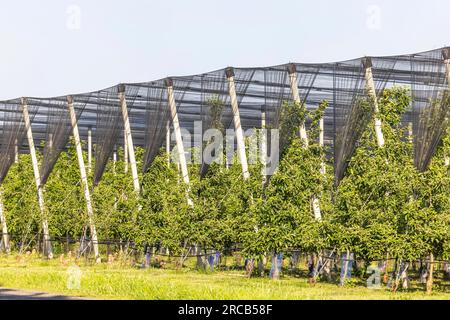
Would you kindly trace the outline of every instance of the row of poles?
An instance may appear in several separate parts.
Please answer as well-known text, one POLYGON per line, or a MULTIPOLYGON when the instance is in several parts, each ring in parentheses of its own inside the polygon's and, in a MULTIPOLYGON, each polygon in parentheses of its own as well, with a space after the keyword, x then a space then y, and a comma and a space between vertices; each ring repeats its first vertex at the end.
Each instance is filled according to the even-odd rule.
MULTIPOLYGON (((94 222, 94 214, 85 165, 83 157, 82 148, 77 122, 77 118, 74 106, 74 100, 72 96, 67 96, 67 104, 77 156, 81 181, 83 186, 93 249, 97 262, 101 262, 99 251, 97 234, 94 222)), ((53 257, 44 200, 43 184, 41 184, 39 170, 27 102, 27 98, 22 98, 21 105, 33 168, 39 206, 42 216, 42 221, 44 248, 44 254, 49 258, 53 257)), ((225 70, 225 75, 227 79, 237 145, 237 155, 241 165, 243 180, 250 179, 243 130, 241 124, 235 81, 234 69, 230 67, 225 70)), ((130 165, 135 193, 140 194, 140 187, 128 110, 125 92, 125 85, 121 84, 118 89, 118 94, 124 125, 124 136, 126 166, 130 165)), ((175 99, 173 81, 170 77, 164 81, 167 91, 168 105, 171 115, 171 120, 174 132, 179 162, 182 178, 188 190, 190 183, 187 164, 175 99)), ((375 116, 374 121, 375 130, 378 147, 382 148, 385 144, 379 112, 378 104, 372 69, 372 60, 367 56, 361 62, 365 71, 364 75, 365 79, 366 91, 373 103, 375 116)), ((288 64, 287 69, 289 76, 291 93, 295 104, 300 105, 302 101, 299 92, 296 65, 288 64)), ((0 193, 0 218, 2 227, 4 247, 8 250, 9 246, 8 232, 2 199, 0 193)), ((308 148, 309 143, 305 123, 301 123, 298 134, 303 141, 304 148, 308 148)), ((315 220, 321 220, 320 204, 317 195, 313 195, 313 209, 315 220)), ((446 75, 447 81, 450 85, 450 55, 444 50, 444 63, 446 67, 446 75)), ((90 169, 92 158, 92 137, 89 129, 88 140, 88 161, 90 169)), ((320 133, 319 142, 323 147, 324 139, 323 131, 324 124, 321 118, 320 123, 320 133)), ((168 122, 167 129, 166 150, 170 153, 170 127, 168 122)), ((267 150, 266 140, 262 139, 262 151, 267 150)), ((265 114, 263 113, 261 126, 265 128, 265 114)), ((188 205, 194 205, 191 199, 187 196, 188 205)), ((323 164, 321 170, 324 175, 324 166, 323 164)), ((446 158, 447 166, 450 160, 446 158)))

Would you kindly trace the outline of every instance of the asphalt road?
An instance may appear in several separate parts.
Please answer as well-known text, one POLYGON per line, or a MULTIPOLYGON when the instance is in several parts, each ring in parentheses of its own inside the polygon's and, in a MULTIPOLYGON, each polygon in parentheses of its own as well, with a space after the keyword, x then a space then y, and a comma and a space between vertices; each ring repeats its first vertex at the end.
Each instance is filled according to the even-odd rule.
POLYGON ((4 288, 0 288, 0 300, 87 300, 84 298, 74 297, 58 295, 40 292, 36 292, 23 290, 10 289, 4 288))

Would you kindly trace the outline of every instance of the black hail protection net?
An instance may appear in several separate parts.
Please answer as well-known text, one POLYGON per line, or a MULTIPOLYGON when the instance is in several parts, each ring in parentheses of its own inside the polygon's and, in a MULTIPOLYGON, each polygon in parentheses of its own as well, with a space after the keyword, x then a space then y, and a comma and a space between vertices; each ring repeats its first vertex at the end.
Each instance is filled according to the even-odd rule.
POLYGON ((98 185, 100 181, 108 161, 114 149, 116 141, 123 130, 123 120, 120 102, 118 96, 118 87, 114 87, 105 90, 99 91, 94 99, 97 110, 96 117, 97 115, 95 131, 97 138, 95 148, 95 158, 94 175, 93 179, 94 185, 98 185))
POLYGON ((19 102, 14 102, 10 103, 0 103, 1 128, 2 128, 0 142, 1 140, 0 151, 0 185, 1 185, 15 159, 16 151, 16 147, 21 145, 26 133, 22 114, 19 102))
POLYGON ((373 118, 375 110, 375 102, 369 93, 369 85, 366 79, 366 73, 368 69, 371 70, 376 97, 378 99, 386 87, 390 80, 397 61, 395 58, 367 58, 353 60, 336 64, 334 74, 334 122, 335 130, 334 153, 335 183, 337 186, 344 176, 350 160, 356 149, 358 142, 367 126, 373 118))
POLYGON ((412 93, 413 105, 412 119, 413 123, 414 162, 418 170, 422 172, 426 170, 449 124, 450 96, 446 73, 445 59, 450 59, 450 54, 449 49, 445 49, 441 52, 437 51, 427 52, 413 56, 411 64, 413 77, 412 93))
MULTIPOLYGON (((202 136, 199 140, 202 145, 200 157, 201 158, 200 177, 203 178, 207 173, 210 163, 205 161, 203 155, 204 147, 207 147, 212 141, 212 137, 209 137, 210 129, 214 129, 220 131, 223 137, 225 130, 226 123, 223 119, 232 117, 231 108, 227 108, 226 105, 228 100, 226 79, 223 70, 201 75, 201 90, 200 97, 201 101, 200 108, 202 131, 202 136)), ((219 154, 211 154, 211 162, 218 160, 219 154)), ((224 140, 220 141, 214 141, 214 145, 219 146, 221 143, 223 149, 224 140)), ((221 149, 217 148, 216 151, 221 149)))
MULTIPOLYGON (((64 98, 42 101, 29 99, 29 107, 36 106, 45 114, 44 120, 46 125, 45 130, 45 139, 43 147, 40 171, 40 177, 41 185, 45 185, 52 170, 55 165, 60 154, 66 147, 72 128, 66 99, 64 98)), ((35 122, 37 122, 38 118, 35 118, 35 122)))
MULTIPOLYGON (((336 184, 342 179, 360 138, 373 116, 373 107, 365 89, 365 71, 360 58, 343 62, 307 64, 295 63, 300 99, 309 110, 314 110, 323 99, 329 102, 324 118, 324 140, 328 159, 334 160, 336 184)), ((386 86, 401 85, 412 88, 413 108, 405 112, 401 126, 413 122, 415 163, 419 170, 425 170, 441 139, 443 132, 448 125, 448 87, 443 52, 449 49, 438 49, 427 52, 387 57, 372 57, 371 62, 376 93, 378 97, 386 86)), ((192 134, 183 136, 185 147, 198 146, 199 136, 221 122, 224 130, 231 129, 229 133, 233 132, 234 127, 226 68, 203 74, 172 78, 177 110, 181 129, 192 134), (222 108, 214 107, 211 113, 210 101, 216 99, 224 104, 222 108), (202 130, 195 132, 194 122, 202 122, 202 130)), ((242 128, 248 137, 250 129, 261 129, 262 112, 265 112, 266 127, 278 129, 279 125, 279 114, 283 101, 292 101, 287 64, 269 67, 234 68, 234 78, 242 128)), ((134 147, 144 147, 143 171, 148 168, 164 141, 167 119, 171 120, 166 87, 163 80, 125 85, 129 117, 134 147)), ((119 104, 116 86, 110 89, 90 92, 74 96, 80 138, 84 143, 89 128, 91 128, 96 147, 95 154, 96 161, 95 178, 97 184, 100 179, 114 146, 123 145, 123 124, 119 119, 119 104)), ((30 119, 36 107, 36 115, 32 123, 33 135, 36 147, 42 150, 41 180, 45 183, 60 152, 66 148, 71 129, 68 118, 66 97, 49 98, 29 98, 30 119)), ((7 173, 10 149, 8 140, 13 132, 11 113, 4 110, 14 105, 20 108, 20 99, 1 102, 0 125, 3 130, 2 141, 3 168, 7 173)), ((226 140, 228 164, 238 144, 230 133, 226 140)), ((28 152, 27 140, 21 139, 18 147, 24 152, 28 152)), ((268 154, 271 154, 270 137, 268 137, 268 154)), ((202 166, 201 176, 207 171, 207 166, 202 166)))
POLYGON ((365 72, 362 61, 358 59, 335 65, 334 78, 334 123, 335 129, 334 152, 334 162, 335 184, 338 185, 343 178, 349 162, 357 146, 357 142, 361 137, 370 120, 373 112, 373 107, 367 98, 364 86, 365 82, 364 78, 365 72))
POLYGON ((145 109, 145 126, 144 147, 145 149, 142 168, 144 173, 146 172, 157 155, 165 140, 168 128, 170 131, 170 112, 167 100, 167 90, 161 81, 158 82, 150 83, 146 91, 146 97, 147 101, 145 109))

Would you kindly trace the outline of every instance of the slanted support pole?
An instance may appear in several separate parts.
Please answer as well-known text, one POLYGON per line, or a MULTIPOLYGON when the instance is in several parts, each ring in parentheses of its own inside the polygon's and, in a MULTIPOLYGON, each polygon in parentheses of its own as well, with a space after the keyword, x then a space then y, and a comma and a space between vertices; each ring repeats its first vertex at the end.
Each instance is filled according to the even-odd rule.
POLYGON ((366 89, 369 96, 371 98, 374 105, 375 121, 375 130, 377 141, 378 147, 383 147, 385 143, 384 136, 382 130, 382 123, 379 117, 379 111, 378 100, 376 95, 376 91, 373 77, 372 66, 372 61, 370 57, 365 57, 362 61, 363 66, 365 70, 366 89))
POLYGON ((171 141, 170 132, 170 120, 167 120, 166 129, 166 148, 167 162, 169 167, 170 165, 171 158, 170 155, 170 145, 171 141))
POLYGON ((175 135, 179 161, 179 164, 181 168, 182 177, 185 184, 189 186, 190 182, 187 166, 186 158, 185 153, 181 132, 178 116, 175 98, 174 95, 173 83, 172 79, 168 78, 169 79, 165 79, 165 85, 167 89, 168 99, 169 106, 172 118, 172 122, 175 135))
POLYGON ((19 161, 19 150, 18 141, 16 137, 15 142, 15 163, 17 164, 19 161))
MULTIPOLYGON (((183 180, 187 186, 189 191, 190 182, 185 153, 181 132, 178 116, 175 98, 174 94, 173 83, 172 79, 166 78, 164 82, 167 89, 168 101, 172 119, 173 129, 175 134, 179 163, 183 180)), ((193 205, 192 199, 188 195, 187 200, 189 205, 193 205)))
POLYGON ((94 252, 96 258, 96 262, 100 264, 101 260, 99 253, 97 234, 95 225, 94 220, 94 216, 90 193, 89 188, 86 171, 82 150, 81 142, 78 128, 76 115, 73 103, 73 97, 68 95, 67 99, 73 133, 77 155, 81 179, 84 190, 85 197, 88 216, 91 236, 94 252))
POLYGON ((237 141, 237 148, 238 158, 240 162, 242 167, 242 171, 244 180, 246 180, 251 176, 248 170, 248 166, 246 153, 244 137, 242 128, 241 123, 239 110, 235 85, 234 76, 235 76, 233 68, 230 67, 226 69, 226 76, 228 81, 229 87, 229 93, 230 97, 234 123, 236 139, 237 141))
MULTIPOLYGON (((297 73, 295 64, 289 64, 287 68, 289 76, 290 82, 291 91, 294 102, 299 105, 301 104, 301 101, 298 88, 298 84, 297 73)), ((304 121, 300 126, 299 130, 300 138, 304 141, 305 147, 305 148, 308 147, 309 142, 308 139, 305 126, 305 125, 304 121)))
MULTIPOLYGON (((450 90, 450 48, 445 48, 442 53, 443 55, 444 63, 446 68, 446 72, 447 84, 449 87, 450 90)), ((450 166, 450 155, 446 154, 445 157, 445 166, 450 166)))
MULTIPOLYGON (((287 70, 289 75, 291 91, 294 102, 299 105, 301 104, 301 100, 300 95, 298 89, 298 85, 297 72, 295 64, 288 64, 287 70)), ((312 203, 314 216, 317 221, 321 221, 321 213, 320 204, 318 198, 314 194, 312 203)), ((300 124, 299 133, 301 139, 303 140, 305 149, 309 148, 309 142, 306 130, 305 124, 304 122, 300 124)))
POLYGON ((88 128, 88 172, 90 175, 92 168, 92 128, 90 125, 88 128))
POLYGON ((267 156, 267 139, 266 118, 266 113, 264 109, 261 114, 261 131, 260 140, 261 146, 260 153, 261 159, 262 173, 261 171, 262 179, 262 183, 263 187, 265 186, 267 181, 266 172, 267 160, 266 162, 267 156))
MULTIPOLYGON (((322 117, 319 122, 319 145, 322 147, 324 147, 324 121, 323 117, 322 117)), ((326 170, 325 163, 326 162, 322 161, 321 166, 321 173, 324 174, 326 173, 326 170)))
POLYGON ((113 172, 115 176, 116 173, 116 167, 117 157, 117 153, 116 149, 114 149, 113 154, 113 172))
POLYGON ((125 85, 119 85, 119 98, 123 116, 125 135, 125 139, 126 147, 123 149, 128 150, 128 155, 131 168, 134 188, 136 193, 140 195, 140 187, 138 174, 133 142, 132 137, 130 124, 129 120, 127 104, 125 94, 125 85))
POLYGON ((3 197, 3 190, 0 185, 0 219, 2 234, 2 238, 4 250, 6 253, 10 253, 9 237, 6 219, 4 212, 3 197))
POLYGON ((43 234, 43 247, 44 255, 50 259, 53 258, 52 250, 49 233, 48 224, 44 202, 43 190, 43 186, 41 184, 38 162, 34 143, 30 119, 28 109, 27 101, 24 97, 21 100, 25 127, 28 141, 29 147, 32 163, 34 175, 37 191, 38 202, 41 213, 42 218, 43 234))
POLYGON ((124 135, 123 133, 124 139, 124 146, 123 150, 124 154, 124 172, 127 173, 128 173, 129 164, 128 149, 128 144, 126 132, 124 129, 124 135))

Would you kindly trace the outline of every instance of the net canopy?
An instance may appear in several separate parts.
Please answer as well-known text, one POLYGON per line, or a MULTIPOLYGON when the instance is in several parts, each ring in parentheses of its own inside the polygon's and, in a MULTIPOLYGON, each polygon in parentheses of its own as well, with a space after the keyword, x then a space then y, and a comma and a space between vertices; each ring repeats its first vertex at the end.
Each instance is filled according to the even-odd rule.
POLYGON ((147 99, 145 110, 145 125, 144 148, 145 150, 143 160, 143 166, 142 168, 144 173, 146 172, 161 148, 166 137, 168 129, 170 131, 170 111, 165 99, 167 95, 167 91, 164 87, 162 81, 151 83, 148 87, 144 89, 147 99))
POLYGON ((0 103, 1 130, 0 147, 0 185, 1 185, 15 159, 18 146, 21 145, 26 133, 22 112, 19 107, 20 103, 19 101, 13 101, 9 103, 0 103))
MULTIPOLYGON (((326 100, 330 103, 324 114, 324 140, 328 158, 334 163, 337 184, 345 174, 346 167, 357 145, 363 131, 373 117, 373 108, 364 108, 370 101, 367 97, 363 58, 341 62, 323 63, 293 63, 297 74, 297 85, 302 103, 310 110, 315 110, 321 101, 326 100)), ((402 125, 414 123, 414 139, 415 161, 418 168, 424 170, 442 138, 442 131, 447 125, 448 114, 446 68, 443 52, 449 49, 442 48, 421 53, 371 58, 372 72, 377 96, 385 89, 395 85, 407 86, 412 89, 413 108, 404 114, 402 125)), ((180 128, 191 134, 191 138, 184 138, 185 147, 204 145, 202 133, 218 125, 225 130, 234 128, 229 93, 229 84, 225 68, 197 75, 172 77, 180 128), (201 123, 202 130, 196 130, 196 122, 201 123), (215 113, 211 109, 211 101, 215 102, 215 113)), ((243 130, 261 128, 262 113, 265 113, 266 128, 277 128, 280 108, 284 101, 293 101, 287 69, 291 63, 277 66, 233 69, 240 116, 243 130)), ((164 141, 171 118, 165 83, 162 79, 148 82, 125 84, 125 92, 134 146, 145 148, 142 170, 147 170, 164 141)), ((89 128, 93 128, 93 139, 96 145, 95 179, 97 184, 115 145, 123 145, 123 124, 118 96, 119 85, 106 89, 74 95, 80 138, 86 141, 89 128)), ((44 183, 60 151, 66 147, 70 129, 68 125, 66 97, 50 98, 30 98, 30 106, 38 108, 32 122, 32 130, 36 146, 43 151, 42 176, 44 183)), ((17 99, 1 102, 0 124, 5 133, 2 137, 2 154, 9 154, 11 140, 16 138, 12 124, 21 120, 11 118, 13 114, 4 111, 9 108, 17 108, 20 104, 17 99)), ((20 151, 27 152, 27 142, 18 138, 20 151)), ((227 157, 237 148, 235 143, 227 151, 227 157)), ((207 172, 207 166, 202 165, 201 176, 207 172)), ((8 167, 8 157, 1 164, 8 167)))
POLYGON ((445 71, 446 68, 443 59, 450 59, 450 50, 446 49, 441 52, 433 51, 415 55, 411 62, 412 74, 413 78, 412 87, 413 111, 412 115, 414 152, 414 163, 419 171, 425 171, 429 164, 447 128, 449 122, 448 119, 450 108, 450 103, 449 86, 445 71))
POLYGON ((92 102, 97 107, 95 132, 96 138, 94 175, 93 179, 94 185, 98 184, 106 166, 107 162, 113 151, 117 140, 123 129, 123 124, 121 108, 119 104, 118 93, 118 88, 110 88, 105 90, 98 92, 97 97, 92 102))

